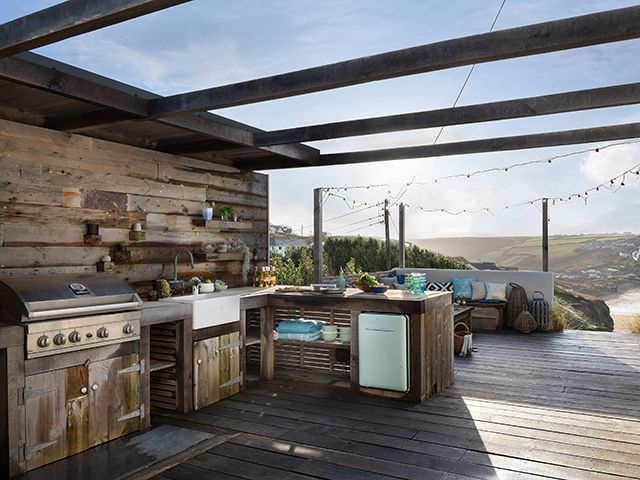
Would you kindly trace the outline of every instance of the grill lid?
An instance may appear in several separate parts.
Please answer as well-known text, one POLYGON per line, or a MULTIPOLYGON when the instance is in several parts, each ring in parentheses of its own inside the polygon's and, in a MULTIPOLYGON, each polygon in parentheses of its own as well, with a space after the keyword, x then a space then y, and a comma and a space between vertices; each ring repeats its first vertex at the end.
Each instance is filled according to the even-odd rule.
POLYGON ((137 309, 142 303, 139 297, 125 281, 112 274, 101 273, 95 274, 61 275, 14 277, 0 277, 0 304, 3 320, 18 323, 55 318, 68 317, 137 309))

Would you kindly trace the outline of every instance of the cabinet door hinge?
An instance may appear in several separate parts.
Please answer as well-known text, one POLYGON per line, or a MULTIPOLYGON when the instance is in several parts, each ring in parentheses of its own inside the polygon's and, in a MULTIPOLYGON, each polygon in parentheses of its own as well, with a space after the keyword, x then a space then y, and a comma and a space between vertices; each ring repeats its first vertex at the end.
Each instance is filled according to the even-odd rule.
POLYGON ((126 421, 134 418, 138 418, 143 419, 145 416, 144 404, 141 404, 138 409, 135 410, 129 413, 118 418, 117 419, 118 422, 122 421, 126 421))
POLYGON ((140 362, 133 365, 129 367, 121 369, 116 372, 119 374, 123 374, 127 373, 136 372, 144 373, 144 360, 141 360, 140 362))
POLYGON ((30 456, 35 453, 58 443, 58 437, 49 441, 33 445, 28 445, 24 444, 20 445, 19 450, 19 456, 21 456, 20 460, 24 462, 30 456))
POLYGON ((241 373, 240 375, 228 381, 223 384, 219 385, 220 388, 225 387, 239 383, 242 384, 243 378, 243 374, 241 373))
POLYGON ((24 405, 28 399, 42 395, 56 390, 55 386, 49 387, 38 389, 33 389, 22 387, 18 387, 18 394, 17 401, 20 406, 24 405))
POLYGON ((234 340, 234 341, 224 345, 220 346, 219 349, 220 350, 228 349, 240 346, 242 345, 242 343, 240 339, 236 340, 234 340))

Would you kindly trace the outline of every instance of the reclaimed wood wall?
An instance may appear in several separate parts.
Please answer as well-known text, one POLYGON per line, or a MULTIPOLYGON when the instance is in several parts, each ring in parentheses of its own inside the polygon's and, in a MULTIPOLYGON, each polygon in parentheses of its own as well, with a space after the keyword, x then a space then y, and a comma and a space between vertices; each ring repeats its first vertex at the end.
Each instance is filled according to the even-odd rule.
POLYGON ((95 272, 97 262, 107 253, 112 254, 119 242, 126 241, 132 257, 128 263, 115 266, 115 273, 131 282, 140 292, 149 291, 152 280, 173 277, 173 258, 179 250, 190 250, 196 258, 196 271, 192 271, 186 255, 180 256, 179 277, 188 279, 195 274, 225 281, 233 286, 243 285, 243 252, 220 253, 206 262, 204 246, 241 241, 250 249, 251 266, 265 264, 268 252, 268 176, 252 172, 242 172, 227 166, 8 121, 0 119, 0 275, 24 275, 95 272), (216 202, 215 215, 224 204, 230 204, 242 221, 236 224, 229 222, 206 227, 197 223, 205 202, 216 202), (100 224, 101 244, 97 246, 85 245, 86 220, 96 220, 100 224), (132 226, 136 221, 143 225, 146 240, 136 242, 129 239, 132 226))

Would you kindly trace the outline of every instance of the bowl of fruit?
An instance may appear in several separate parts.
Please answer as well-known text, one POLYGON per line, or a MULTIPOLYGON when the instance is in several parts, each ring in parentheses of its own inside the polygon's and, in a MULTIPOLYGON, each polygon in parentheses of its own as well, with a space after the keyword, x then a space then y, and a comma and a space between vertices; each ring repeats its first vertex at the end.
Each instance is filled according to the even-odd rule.
POLYGON ((207 278, 204 282, 200 284, 199 289, 200 293, 210 293, 214 292, 215 286, 211 280, 207 278))
POLYGON ((377 287, 382 285, 374 276, 367 273, 364 273, 357 278, 352 284, 364 292, 371 292, 372 287, 377 287))

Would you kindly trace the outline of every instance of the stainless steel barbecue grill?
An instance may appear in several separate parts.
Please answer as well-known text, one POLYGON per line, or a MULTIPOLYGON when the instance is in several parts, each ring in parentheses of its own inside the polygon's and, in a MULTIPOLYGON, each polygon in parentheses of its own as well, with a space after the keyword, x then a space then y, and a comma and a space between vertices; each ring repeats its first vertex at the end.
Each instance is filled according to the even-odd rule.
POLYGON ((142 303, 139 297, 125 281, 113 275, 102 273, 94 274, 38 276, 0 278, 0 322, 26 325, 26 357, 31 358, 140 339, 140 307, 142 303))

